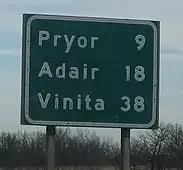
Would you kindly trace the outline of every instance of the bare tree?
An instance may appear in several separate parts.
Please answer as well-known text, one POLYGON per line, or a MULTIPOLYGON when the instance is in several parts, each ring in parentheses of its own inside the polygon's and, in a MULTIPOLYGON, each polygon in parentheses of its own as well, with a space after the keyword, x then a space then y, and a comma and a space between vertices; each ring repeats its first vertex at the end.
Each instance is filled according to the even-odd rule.
POLYGON ((172 125, 174 124, 170 124, 169 127, 168 140, 166 142, 166 156, 168 160, 168 162, 171 162, 172 166, 182 169, 183 169, 183 161, 182 163, 183 157, 183 129, 182 125, 178 124, 172 125))
POLYGON ((161 157, 164 150, 165 145, 167 140, 168 134, 168 127, 169 125, 164 124, 166 123, 161 122, 160 125, 159 129, 153 130, 149 130, 143 133, 137 138, 136 142, 141 151, 140 150, 140 154, 147 158, 151 165, 151 170, 154 170, 155 165, 159 170, 162 166, 163 166, 161 161, 160 160, 161 157))
POLYGON ((111 146, 111 152, 112 152, 111 156, 111 160, 112 164, 113 165, 115 169, 120 169, 120 160, 121 150, 120 143, 116 142, 111 146))
POLYGON ((131 166, 135 169, 136 166, 138 165, 142 165, 147 163, 148 161, 147 156, 146 156, 148 151, 146 149, 144 152, 143 143, 143 142, 136 137, 132 137, 131 139, 131 143, 130 148, 131 146, 130 150, 131 148, 131 166))

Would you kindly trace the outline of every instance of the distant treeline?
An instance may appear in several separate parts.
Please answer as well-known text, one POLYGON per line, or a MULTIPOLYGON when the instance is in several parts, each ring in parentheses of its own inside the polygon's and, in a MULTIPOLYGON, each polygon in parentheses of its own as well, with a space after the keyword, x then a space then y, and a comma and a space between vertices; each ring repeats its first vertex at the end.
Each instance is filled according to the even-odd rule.
MULTIPOLYGON (((118 168, 120 164, 120 143, 115 143, 109 139, 103 139, 96 135, 94 131, 90 132, 92 131, 78 129, 76 133, 73 133, 70 128, 57 128, 56 133, 56 165, 70 165, 74 166, 85 165, 102 165, 100 166, 112 165, 116 168, 118 168)), ((183 126, 179 124, 166 124, 161 122, 159 130, 148 130, 140 134, 139 136, 131 138, 131 166, 142 165, 150 165, 151 169, 160 169, 170 167, 179 168, 183 169, 183 126)), ((46 158, 46 134, 43 132, 34 132, 30 133, 26 132, 19 132, 15 133, 1 132, 0 135, 0 166, 44 166, 46 158)))

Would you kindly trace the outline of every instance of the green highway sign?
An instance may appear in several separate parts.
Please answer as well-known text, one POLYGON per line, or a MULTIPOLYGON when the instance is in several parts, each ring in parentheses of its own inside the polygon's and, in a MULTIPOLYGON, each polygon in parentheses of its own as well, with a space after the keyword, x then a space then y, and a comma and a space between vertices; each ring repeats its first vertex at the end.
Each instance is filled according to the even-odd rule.
POLYGON ((105 18, 70 16, 61 16, 37 14, 23 14, 23 21, 22 58, 22 86, 21 109, 21 124, 26 125, 44 125, 102 127, 144 128, 156 128, 158 124, 159 110, 159 67, 160 21, 105 18))

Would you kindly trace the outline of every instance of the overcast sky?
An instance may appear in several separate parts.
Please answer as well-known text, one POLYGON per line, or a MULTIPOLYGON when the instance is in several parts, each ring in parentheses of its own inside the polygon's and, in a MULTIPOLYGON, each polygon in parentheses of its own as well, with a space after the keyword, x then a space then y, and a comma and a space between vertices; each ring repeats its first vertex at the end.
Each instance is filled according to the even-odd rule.
MULTIPOLYGON (((139 1, 131 0, 51 0, 28 0, 0 0, 0 129, 8 131, 16 131, 19 129, 24 129, 28 127, 22 127, 19 125, 20 113, 20 86, 21 64, 21 56, 20 52, 21 48, 21 41, 22 13, 27 12, 35 13, 58 14, 94 16, 124 18, 146 19, 161 20, 161 72, 160 79, 161 77, 160 90, 160 120, 162 121, 176 123, 183 123, 183 42, 183 0, 177 0, 171 1, 163 0, 137 0, 139 1)), ((120 136, 119 130, 103 130, 99 129, 98 134, 106 135, 118 139, 120 136)), ((34 128, 29 127, 29 131, 34 128)))

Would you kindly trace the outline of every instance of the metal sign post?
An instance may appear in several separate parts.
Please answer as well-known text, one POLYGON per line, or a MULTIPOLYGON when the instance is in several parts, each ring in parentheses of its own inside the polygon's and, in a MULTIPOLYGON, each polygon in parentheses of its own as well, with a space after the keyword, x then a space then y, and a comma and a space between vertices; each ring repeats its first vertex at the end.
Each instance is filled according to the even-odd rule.
POLYGON ((47 146, 47 158, 46 156, 47 162, 47 170, 55 170, 55 126, 46 126, 46 130, 47 146))
POLYGON ((130 170, 130 129, 127 129, 121 128, 121 165, 120 169, 123 170, 130 170))

